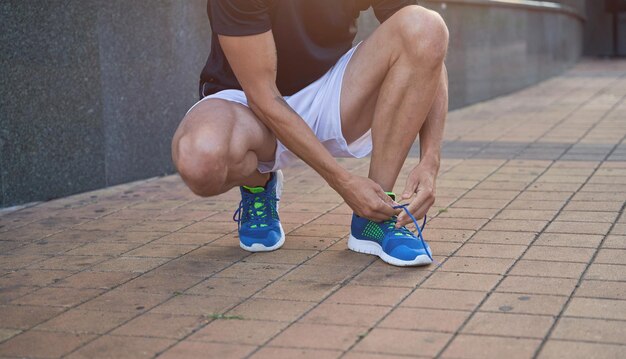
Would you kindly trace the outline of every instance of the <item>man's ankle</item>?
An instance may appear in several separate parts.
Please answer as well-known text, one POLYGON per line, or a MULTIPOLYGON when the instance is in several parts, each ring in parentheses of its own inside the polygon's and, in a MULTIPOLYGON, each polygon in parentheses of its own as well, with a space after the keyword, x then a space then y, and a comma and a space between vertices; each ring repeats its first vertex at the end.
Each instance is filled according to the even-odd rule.
POLYGON ((272 177, 272 173, 258 173, 258 175, 253 178, 252 178, 243 186, 246 187, 261 187, 265 188, 270 181, 272 177))

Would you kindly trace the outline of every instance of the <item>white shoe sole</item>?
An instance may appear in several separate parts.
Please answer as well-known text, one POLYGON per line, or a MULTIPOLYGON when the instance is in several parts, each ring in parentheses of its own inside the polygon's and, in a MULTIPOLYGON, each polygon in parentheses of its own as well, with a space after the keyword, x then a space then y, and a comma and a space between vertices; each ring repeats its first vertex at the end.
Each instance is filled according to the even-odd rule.
MULTIPOLYGON (((350 234, 348 241, 348 248, 353 251, 361 253, 375 255, 382 259, 386 263, 396 266, 422 266, 431 264, 432 262, 428 255, 419 255, 414 260, 408 261, 404 261, 390 256, 384 252, 379 244, 371 241, 364 240, 360 240, 351 235, 350 234)), ((432 255, 431 249, 427 247, 427 251, 432 255)))
POLYGON ((281 236, 279 240, 275 245, 268 247, 265 246, 259 243, 255 243, 250 246, 245 245, 244 243, 240 241, 240 247, 245 250, 251 252, 267 252, 276 250, 283 246, 283 245, 285 241, 285 234, 281 224, 280 227, 281 236))
MULTIPOLYGON (((279 224, 281 235, 280 240, 274 245, 270 247, 267 247, 259 243, 256 243, 250 246, 246 245, 240 241, 240 247, 245 250, 251 252, 267 252, 276 250, 282 247, 285 241, 285 234, 281 224, 279 224)), ((282 192, 283 186, 284 176, 281 170, 278 170, 276 173, 277 178, 276 197, 280 199, 282 192)), ((277 210, 278 212, 279 202, 278 201, 277 206, 277 210)))

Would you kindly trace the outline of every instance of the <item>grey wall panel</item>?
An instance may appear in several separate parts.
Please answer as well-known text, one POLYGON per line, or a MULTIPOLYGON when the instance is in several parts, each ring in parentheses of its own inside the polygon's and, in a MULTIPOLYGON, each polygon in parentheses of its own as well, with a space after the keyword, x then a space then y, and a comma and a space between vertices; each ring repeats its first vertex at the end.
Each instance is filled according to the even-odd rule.
POLYGON ((187 109, 197 100, 197 81, 210 46, 210 33, 206 15, 206 0, 138 0, 134 1, 58 0, 7 0, 0 3, 0 64, 2 71, 0 81, 0 207, 58 197, 110 185, 173 172, 170 156, 170 140, 177 125, 187 109))
POLYGON ((115 184, 146 177, 146 174, 156 175, 173 172, 170 156, 170 140, 180 120, 188 108, 198 99, 197 86, 199 73, 208 52, 210 33, 202 0, 187 1, 132 2, 117 0, 103 3, 103 8, 98 17, 97 27, 100 49, 103 119, 105 134, 106 174, 107 184, 115 184))
POLYGON ((99 80, 100 76, 97 38, 94 29, 97 10, 90 1, 74 2, 73 6, 69 6, 63 1, 12 0, 0 2, 0 67, 2 71, 0 78, 0 124, 3 138, 0 157, 3 185, 3 197, 0 206, 51 198, 105 186, 104 161, 104 134, 101 121, 102 105, 99 80))

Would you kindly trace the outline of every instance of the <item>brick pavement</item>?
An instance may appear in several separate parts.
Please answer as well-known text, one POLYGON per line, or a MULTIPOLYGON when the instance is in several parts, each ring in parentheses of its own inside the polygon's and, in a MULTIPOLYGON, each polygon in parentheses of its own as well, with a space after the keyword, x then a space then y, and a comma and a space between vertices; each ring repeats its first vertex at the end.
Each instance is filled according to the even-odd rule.
MULTIPOLYGON (((235 191, 210 199, 195 198, 175 176, 132 183, 51 201, 0 215, 0 357, 134 358, 239 357, 268 358, 398 358, 415 356, 449 358, 621 358, 626 357, 626 217, 623 212, 626 195, 626 61, 585 61, 561 76, 522 91, 450 113, 437 199, 425 233, 442 267, 396 268, 345 249, 351 211, 320 177, 302 165, 286 170, 287 181, 280 212, 288 236, 284 248, 274 253, 250 254, 239 249, 231 216, 239 197, 235 191)), ((366 174, 367 160, 341 160, 352 172, 366 174)), ((405 169, 418 162, 414 151, 405 169)))

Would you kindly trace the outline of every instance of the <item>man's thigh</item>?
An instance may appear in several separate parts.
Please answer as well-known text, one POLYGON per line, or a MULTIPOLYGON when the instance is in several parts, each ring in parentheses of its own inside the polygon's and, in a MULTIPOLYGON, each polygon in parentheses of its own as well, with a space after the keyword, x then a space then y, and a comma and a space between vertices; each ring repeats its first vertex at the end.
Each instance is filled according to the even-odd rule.
POLYGON ((350 143, 360 137, 371 128, 376 101, 378 97, 379 89, 398 51, 399 46, 395 29, 394 18, 396 14, 378 27, 356 50, 348 65, 344 76, 341 93, 341 107, 342 129, 345 138, 350 143))
POLYGON ((238 103, 221 99, 206 99, 194 106, 186 115, 179 126, 173 138, 173 157, 175 163, 179 155, 179 142, 182 137, 188 137, 199 152, 221 151, 230 157, 241 158, 250 150, 255 150, 259 161, 273 161, 276 144, 275 136, 269 130, 248 107, 238 103))

